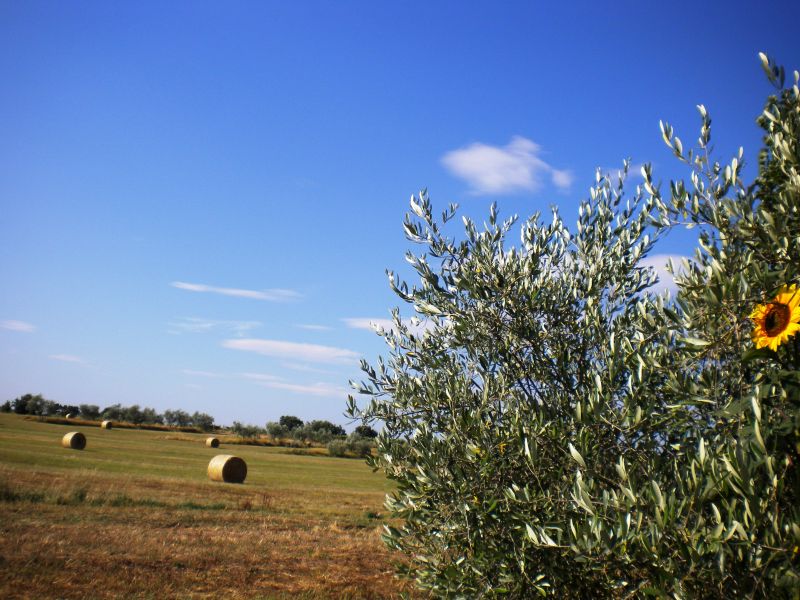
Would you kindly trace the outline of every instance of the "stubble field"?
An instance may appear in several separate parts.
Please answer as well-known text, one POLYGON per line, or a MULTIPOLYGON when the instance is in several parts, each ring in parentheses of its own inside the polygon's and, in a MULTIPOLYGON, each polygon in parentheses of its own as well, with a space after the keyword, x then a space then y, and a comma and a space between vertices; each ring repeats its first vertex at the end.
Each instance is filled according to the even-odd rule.
POLYGON ((180 440, 164 432, 66 426, 26 420, 16 415, 0 414, 0 598, 383 598, 396 596, 403 588, 393 576, 392 558, 380 542, 382 502, 389 483, 358 460, 292 454, 289 449, 235 445, 214 449, 203 446, 204 435, 181 434, 180 440), (244 485, 209 482, 206 473, 207 463, 216 454, 236 454, 248 463, 248 475, 244 485), (85 451, 70 450, 59 446, 62 435, 75 429, 84 433, 88 441, 85 451))

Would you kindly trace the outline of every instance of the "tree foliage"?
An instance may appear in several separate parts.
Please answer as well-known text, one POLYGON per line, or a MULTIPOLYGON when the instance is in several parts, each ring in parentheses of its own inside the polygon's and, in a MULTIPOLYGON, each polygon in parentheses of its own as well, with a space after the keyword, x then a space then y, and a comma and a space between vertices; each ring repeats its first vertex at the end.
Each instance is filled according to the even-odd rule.
POLYGON ((279 424, 283 427, 288 431, 294 430, 303 426, 304 424, 302 420, 295 416, 289 415, 284 415, 279 418, 279 424))
POLYGON ((690 169, 689 182, 674 181, 663 195, 648 165, 643 168, 644 183, 629 194, 625 185, 628 164, 615 182, 599 173, 589 198, 580 204, 577 227, 571 232, 556 211, 547 224, 536 214, 521 225, 519 245, 508 243, 517 219, 500 220, 493 205, 483 230, 465 217, 463 237, 455 239, 445 232, 457 209, 451 205, 437 220, 426 192, 414 197, 404 227, 407 237, 424 251, 406 255, 420 280, 412 287, 390 273, 390 287, 427 323, 423 329, 403 321, 395 310, 393 329, 379 332, 389 346, 389 358, 361 364, 366 378, 356 388, 371 399, 361 408, 351 397, 347 412, 365 423, 383 422, 376 455, 367 460, 396 482, 398 490, 387 498, 387 507, 402 524, 385 528, 385 543, 409 556, 403 571, 436 596, 470 597, 549 595, 557 597, 780 597, 800 588, 800 482, 797 475, 800 392, 800 335, 774 350, 754 348, 750 315, 756 304, 768 302, 782 286, 800 283, 800 178, 798 174, 800 101, 797 84, 783 90, 783 71, 763 57, 768 76, 779 88, 758 120, 766 135, 754 183, 742 182, 743 152, 723 166, 710 153, 710 117, 702 105, 698 149, 687 152, 668 124, 661 127, 666 143, 690 169), (669 229, 687 226, 700 230, 696 257, 676 270, 676 299, 650 291, 657 277, 641 261, 669 229))

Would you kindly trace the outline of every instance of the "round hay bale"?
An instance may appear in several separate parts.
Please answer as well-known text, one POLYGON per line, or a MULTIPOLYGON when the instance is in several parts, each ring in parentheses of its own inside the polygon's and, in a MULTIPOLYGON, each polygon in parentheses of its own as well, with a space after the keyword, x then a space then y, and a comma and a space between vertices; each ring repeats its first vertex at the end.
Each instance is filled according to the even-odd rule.
POLYGON ((62 439, 62 447, 78 450, 83 450, 86 445, 86 438, 83 433, 77 432, 71 432, 64 435, 62 439))
POLYGON ((66 419, 73 419, 74 417, 75 416, 71 413, 67 413, 65 416, 66 419))
POLYGON ((219 439, 215 437, 210 437, 205 440, 205 445, 210 448, 218 448, 220 444, 219 439))
POLYGON ((208 466, 208 476, 213 481, 219 481, 231 483, 243 483, 247 474, 247 467, 245 461, 238 457, 230 455, 218 455, 211 460, 208 466))
POLYGON ((104 420, 101 424, 101 428, 106 429, 112 429, 113 424, 112 421, 108 420, 104 420))

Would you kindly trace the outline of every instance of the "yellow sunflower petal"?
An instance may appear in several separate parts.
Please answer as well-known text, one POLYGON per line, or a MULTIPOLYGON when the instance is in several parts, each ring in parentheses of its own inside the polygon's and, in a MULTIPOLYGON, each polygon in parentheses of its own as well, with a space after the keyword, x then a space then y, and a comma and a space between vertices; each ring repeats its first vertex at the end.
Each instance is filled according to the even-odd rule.
POLYGON ((795 284, 788 286, 783 286, 779 291, 775 298, 774 302, 780 303, 788 306, 793 310, 800 302, 800 292, 795 284))

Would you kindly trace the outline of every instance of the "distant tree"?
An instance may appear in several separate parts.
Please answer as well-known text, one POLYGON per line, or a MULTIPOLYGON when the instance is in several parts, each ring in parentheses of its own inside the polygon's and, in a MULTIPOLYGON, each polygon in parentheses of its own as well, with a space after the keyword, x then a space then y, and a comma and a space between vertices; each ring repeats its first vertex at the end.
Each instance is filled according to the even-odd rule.
POLYGON ((265 428, 267 433, 274 438, 281 438, 286 437, 289 433, 286 427, 285 427, 278 422, 267 422, 265 428))
POLYGON ((263 431, 258 426, 246 424, 241 423, 235 420, 231 428, 234 433, 238 436, 244 438, 255 438, 263 431))
POLYGON ((144 423, 155 424, 163 424, 163 417, 155 409, 147 407, 142 410, 142 417, 144 423))
POLYGON ((39 410, 39 415, 44 416, 52 416, 63 415, 64 407, 60 404, 56 402, 49 400, 44 399, 41 404, 39 410))
POLYGON ((104 408, 100 415, 106 420, 119 421, 125 420, 125 409, 119 404, 115 404, 104 408))
POLYGON ((11 401, 6 401, 5 403, 0 406, 0 412, 8 413, 12 411, 11 401))
POLYGON ((58 415, 63 416, 70 414, 74 416, 78 414, 80 410, 78 406, 74 405, 60 405, 56 411, 58 415))
POLYGON ((298 428, 303 427, 304 423, 302 420, 295 416, 288 415, 284 415, 279 418, 279 424, 284 427, 288 431, 292 431, 298 428))
POLYGON ((78 412, 82 418, 90 420, 96 420, 100 415, 100 410, 97 405, 87 404, 80 404, 78 408, 78 412))
POLYGON ((141 410, 139 405, 135 404, 122 410, 123 417, 122 420, 135 424, 140 424, 144 422, 144 418, 141 410))
POLYGON ((324 420, 314 420, 306 424, 301 428, 296 429, 292 432, 294 436, 299 439, 308 440, 320 443, 326 443, 336 437, 345 437, 346 431, 340 426, 324 420))
POLYGON ((12 402, 12 410, 17 414, 28 414, 27 405, 28 407, 28 401, 32 394, 26 394, 26 395, 16 398, 12 402))
POLYGON ((354 433, 358 436, 364 438, 374 438, 378 436, 378 433, 371 427, 367 425, 360 425, 355 428, 354 433))
POLYGON ((211 431, 214 427, 214 418, 206 413, 195 412, 191 417, 191 424, 196 427, 204 431, 211 431))
POLYGON ((26 406, 26 410, 27 414, 34 415, 41 415, 45 413, 46 407, 45 402, 47 402, 41 395, 37 394, 38 395, 28 395, 28 400, 26 406))
POLYGON ((164 414, 164 420, 167 425, 183 427, 189 426, 191 422, 191 416, 183 410, 178 409, 176 410, 167 410, 164 414))

